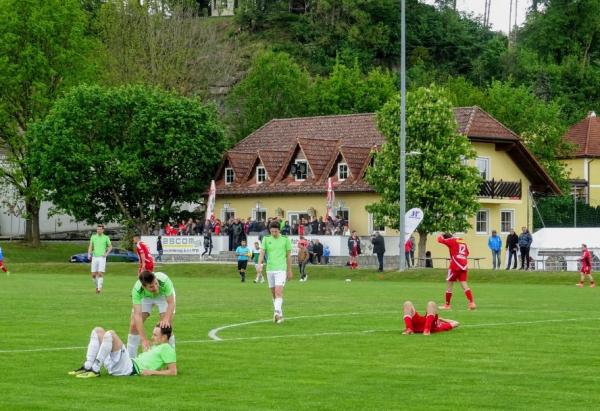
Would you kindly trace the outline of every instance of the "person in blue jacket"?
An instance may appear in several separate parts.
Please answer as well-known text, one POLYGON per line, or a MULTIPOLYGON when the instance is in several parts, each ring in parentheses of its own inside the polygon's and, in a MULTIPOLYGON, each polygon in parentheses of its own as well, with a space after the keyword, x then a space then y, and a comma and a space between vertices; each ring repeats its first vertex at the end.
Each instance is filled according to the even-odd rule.
POLYGON ((502 245, 502 240, 497 234, 496 230, 492 230, 492 234, 488 240, 488 246, 492 253, 492 265, 494 270, 501 268, 501 261, 500 257, 502 245))

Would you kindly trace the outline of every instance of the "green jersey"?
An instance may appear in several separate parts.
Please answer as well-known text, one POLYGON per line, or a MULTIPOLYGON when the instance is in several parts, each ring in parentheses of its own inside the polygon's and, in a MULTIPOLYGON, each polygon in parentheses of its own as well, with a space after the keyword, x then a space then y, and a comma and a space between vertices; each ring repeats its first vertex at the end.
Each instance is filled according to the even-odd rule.
POLYGON ((151 349, 138 355, 135 359, 132 360, 139 374, 140 374, 145 370, 150 370, 157 371, 168 365, 166 364, 176 363, 176 353, 174 348, 166 342, 162 344, 153 346, 151 349))
POLYGON ((268 257, 267 264, 267 271, 287 271, 287 256, 290 251, 291 253, 292 247, 291 242, 288 237, 281 235, 277 238, 269 235, 263 238, 262 243, 262 248, 268 257))
POLYGON ((99 235, 94 233, 91 237, 90 242, 92 246, 92 257, 101 257, 105 255, 108 248, 111 244, 110 238, 104 234, 99 235))
POLYGON ((172 282, 166 274, 159 272, 154 273, 159 285, 158 293, 154 294, 144 288, 140 280, 136 281, 136 282, 132 290, 132 300, 133 304, 141 304, 143 298, 155 298, 161 296, 167 297, 174 294, 174 287, 172 282))

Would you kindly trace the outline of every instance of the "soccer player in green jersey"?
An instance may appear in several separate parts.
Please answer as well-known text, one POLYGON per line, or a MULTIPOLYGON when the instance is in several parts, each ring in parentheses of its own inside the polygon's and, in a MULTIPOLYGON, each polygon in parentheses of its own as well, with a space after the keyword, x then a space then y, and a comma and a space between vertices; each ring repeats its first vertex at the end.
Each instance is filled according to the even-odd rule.
POLYGON ((280 225, 276 220, 269 224, 270 235, 263 237, 257 268, 257 272, 262 276, 263 263, 265 256, 265 252, 268 256, 267 263, 267 278, 272 294, 274 309, 274 314, 273 319, 276 324, 283 322, 283 314, 282 310, 283 298, 283 289, 287 280, 292 280, 292 271, 291 252, 292 248, 291 243, 288 237, 281 235, 280 230, 280 225))
MULTIPOLYGON (((133 306, 129 333, 127 343, 127 349, 131 358, 136 358, 138 347, 141 341, 144 352, 148 350, 150 345, 145 333, 143 324, 150 314, 153 306, 157 306, 160 314, 160 327, 171 327, 176 305, 175 297, 175 290, 172 282, 166 274, 159 272, 154 273, 149 271, 143 271, 134 285, 132 292, 132 300, 133 306)), ((170 344, 175 348, 175 338, 172 334, 169 339, 170 344)))
POLYGON ((91 235, 88 251, 88 257, 91 261, 91 267, 92 279, 96 286, 96 293, 98 294, 102 291, 103 285, 103 277, 106 265, 106 258, 112 249, 112 245, 109 237, 104 234, 104 225, 99 223, 96 230, 96 234, 91 235))
POLYGON ((90 378, 100 376, 100 370, 103 365, 111 376, 128 376, 137 375, 148 376, 152 375, 169 376, 177 376, 176 357, 175 349, 168 342, 172 332, 171 327, 162 327, 158 323, 153 330, 152 339, 152 347, 135 358, 131 358, 123 343, 115 331, 111 330, 107 331, 100 327, 94 328, 91 333, 86 355, 86 359, 82 367, 68 373, 79 378, 90 378))

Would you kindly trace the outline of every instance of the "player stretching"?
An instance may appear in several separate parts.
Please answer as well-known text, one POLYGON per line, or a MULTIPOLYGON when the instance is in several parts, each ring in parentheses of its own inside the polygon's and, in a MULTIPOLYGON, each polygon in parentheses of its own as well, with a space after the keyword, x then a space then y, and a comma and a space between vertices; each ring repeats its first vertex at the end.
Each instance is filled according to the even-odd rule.
POLYGON ((421 333, 424 335, 428 335, 439 332, 449 331, 459 326, 458 322, 453 320, 445 319, 438 317, 437 312, 437 307, 436 303, 432 301, 428 302, 426 310, 426 316, 424 317, 417 312, 412 302, 407 301, 403 303, 404 313, 404 317, 405 329, 403 334, 408 335, 416 333, 421 333))
POLYGON ((112 249, 112 245, 108 236, 104 234, 104 224, 97 224, 96 234, 91 235, 88 251, 88 259, 91 259, 91 268, 92 278, 96 286, 96 293, 98 294, 102 291, 103 285, 103 277, 106 265, 106 258, 112 249))
POLYGON ((580 280, 576 285, 579 287, 583 287, 586 276, 590 279, 590 287, 592 288, 596 287, 595 282, 591 274, 592 262, 591 254, 588 249, 586 244, 582 244, 582 256, 579 260, 581 261, 580 280))
MULTIPOLYGON (((131 358, 136 358, 138 347, 141 341, 144 351, 148 350, 149 346, 149 342, 145 333, 143 323, 149 316, 154 305, 158 307, 160 315, 160 327, 171 327, 176 306, 174 285, 167 275, 159 272, 155 273, 144 271, 140 275, 132 290, 132 300, 133 306, 129 333, 127 343, 127 349, 131 358)), ((175 347, 175 336, 171 335, 168 343, 175 347)))
POLYGON ((133 238, 134 243, 136 247, 136 252, 139 258, 139 264, 138 275, 144 271, 154 272, 154 260, 146 244, 140 240, 140 236, 136 234, 133 238))
POLYGON ((451 302, 453 286, 454 282, 459 281, 469 302, 468 307, 470 311, 476 308, 472 293, 467 283, 468 259, 469 251, 465 241, 461 238, 453 237, 448 233, 438 236, 437 241, 445 245, 449 248, 450 256, 450 265, 447 278, 447 288, 445 296, 445 305, 439 308, 446 310, 451 308, 450 302, 451 302))
POLYGON ((269 228, 271 235, 268 235, 263 238, 257 268, 258 273, 262 276, 263 262, 265 258, 265 252, 268 256, 267 263, 267 278, 272 294, 274 309, 274 322, 278 324, 283 322, 283 314, 282 310, 283 298, 283 289, 287 280, 292 280, 291 252, 292 248, 291 243, 288 237, 281 235, 279 223, 276 220, 270 223, 269 228))
POLYGON ((0 269, 5 273, 8 275, 10 275, 10 271, 8 271, 8 270, 4 264, 3 259, 4 259, 3 254, 2 248, 0 246, 0 269))
POLYGON ((100 327, 94 328, 91 333, 84 364, 81 368, 68 373, 74 375, 78 378, 91 378, 100 376, 100 369, 103 365, 111 376, 130 376, 137 375, 148 376, 152 375, 171 376, 177 375, 176 358, 175 350, 167 343, 173 331, 170 327, 161 327, 157 324, 153 330, 153 347, 135 358, 130 357, 121 340, 115 331, 106 331, 100 327))

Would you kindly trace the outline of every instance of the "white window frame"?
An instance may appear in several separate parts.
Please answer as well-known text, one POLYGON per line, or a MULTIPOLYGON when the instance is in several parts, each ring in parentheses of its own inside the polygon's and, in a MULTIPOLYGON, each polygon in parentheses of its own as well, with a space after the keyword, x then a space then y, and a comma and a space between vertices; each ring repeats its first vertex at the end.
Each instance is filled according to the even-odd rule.
POLYGON ((349 175, 349 169, 347 163, 343 162, 339 162, 341 163, 338 163, 337 176, 339 181, 343 181, 347 179, 349 175), (345 172, 346 176, 342 178, 341 169, 343 165, 345 168, 345 172))
POLYGON ((224 180, 226 185, 228 185, 232 184, 235 179, 235 173, 232 167, 226 167, 224 171, 224 180), (228 175, 229 171, 231 174, 231 181, 228 181, 228 175))
POLYGON ((267 210, 266 208, 262 208, 256 209, 258 208, 253 208, 252 211, 252 219, 256 221, 258 221, 257 216, 257 212, 266 214, 265 215, 265 219, 264 220, 260 220, 266 223, 267 221, 267 217, 268 215, 267 210))
POLYGON ((475 218, 475 226, 476 234, 485 235, 489 234, 490 220, 490 209, 484 208, 477 210, 477 212, 475 218), (478 221, 479 221, 478 217, 480 212, 485 212, 486 214, 486 221, 485 219, 486 227, 486 231, 482 231, 478 230, 478 221))
POLYGON ((256 183, 258 184, 262 184, 262 183, 267 181, 267 175, 266 168, 263 166, 257 166, 256 169, 256 183), (259 178, 260 171, 263 171, 264 173, 264 179, 262 182, 259 178))
POLYGON ((510 229, 514 229, 515 227, 515 209, 501 209, 500 212, 500 232, 503 234, 508 234, 510 233, 510 229), (509 231, 503 231, 502 228, 502 214, 505 212, 509 213, 511 214, 511 218, 509 231))
POLYGON ((221 211, 221 221, 224 223, 228 221, 226 218, 225 214, 226 212, 230 214, 233 213, 233 216, 232 216, 234 219, 237 214, 236 215, 236 210, 233 208, 227 208, 229 209, 222 208, 221 211))
POLYGON ((381 234, 385 234, 386 228, 385 226, 383 230, 379 230, 375 229, 374 224, 374 218, 372 213, 368 213, 368 226, 369 234, 371 234, 376 231, 377 231, 381 234))
POLYGON ((477 168, 480 175, 482 174, 481 170, 479 168, 479 164, 478 164, 480 160, 484 160, 486 163, 487 167, 484 179, 485 181, 491 180, 491 161, 490 157, 478 156, 477 155, 475 162, 475 167, 477 168))
POLYGON ((298 178, 296 174, 294 177, 295 177, 295 181, 306 181, 307 177, 308 179, 309 172, 309 168, 308 161, 305 159, 297 159, 296 158, 295 163, 298 167, 299 162, 300 164, 301 162, 306 164, 306 174, 305 178, 298 178))

